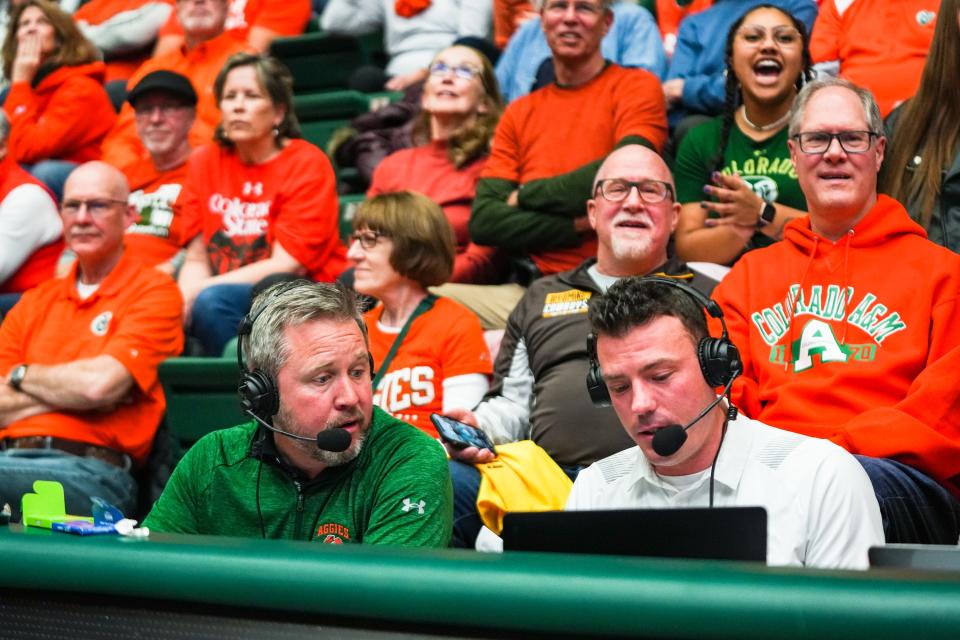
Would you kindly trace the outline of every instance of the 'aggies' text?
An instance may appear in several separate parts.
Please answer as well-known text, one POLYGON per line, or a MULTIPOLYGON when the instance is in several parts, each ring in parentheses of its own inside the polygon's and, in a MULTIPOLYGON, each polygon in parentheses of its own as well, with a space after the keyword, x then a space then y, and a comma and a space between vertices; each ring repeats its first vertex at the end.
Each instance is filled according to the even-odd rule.
POLYGON ((418 415, 404 415, 403 412, 413 407, 422 407, 430 404, 436 397, 434 370, 430 367, 421 365, 392 371, 385 374, 375 392, 374 403, 392 414, 399 419, 416 424, 418 415))

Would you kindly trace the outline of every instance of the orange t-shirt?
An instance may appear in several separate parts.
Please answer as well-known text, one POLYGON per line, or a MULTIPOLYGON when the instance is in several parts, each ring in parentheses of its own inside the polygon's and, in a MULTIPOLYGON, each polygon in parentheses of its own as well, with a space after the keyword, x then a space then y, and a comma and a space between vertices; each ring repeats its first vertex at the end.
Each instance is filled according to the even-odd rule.
MULTIPOLYGON (((900 102, 913 96, 918 87, 932 39, 940 0, 854 0, 841 15, 836 8, 836 0, 826 0, 821 5, 811 36, 810 51, 814 63, 840 60, 840 75, 859 86, 871 89, 884 117, 900 102)), ((946 16, 953 21, 957 16, 946 16)))
MULTIPOLYGON (((183 46, 146 61, 127 82, 128 92, 146 75, 157 70, 167 70, 179 73, 189 78, 198 96, 197 115, 189 135, 190 143, 195 147, 210 142, 213 138, 213 132, 220 120, 220 113, 213 91, 214 82, 220 70, 231 55, 240 51, 249 51, 248 47, 226 32, 189 50, 183 46)), ((134 111, 131 105, 125 101, 115 123, 103 142, 103 160, 121 169, 137 162, 145 152, 136 131, 134 111)))
MULTIPOLYGON (((644 69, 626 69, 610 63, 605 70, 589 82, 576 88, 565 88, 552 84, 512 102, 507 108, 497 127, 490 156, 480 177, 502 179, 521 184, 562 174, 603 158, 613 150, 617 142, 627 136, 641 136, 661 150, 667 138, 667 119, 663 94, 658 78, 644 69)), ((555 273, 574 268, 587 258, 597 255, 596 235, 592 235, 578 247, 531 253, 531 257, 543 273, 555 273)))
POLYGON ((170 277, 137 261, 126 252, 97 290, 86 299, 79 299, 76 288, 76 262, 66 278, 48 281, 25 293, 0 326, 0 372, 6 375, 20 363, 52 365, 103 355, 114 356, 135 379, 130 403, 121 403, 112 411, 60 411, 41 414, 13 422, 0 431, 3 437, 52 436, 106 447, 129 454, 142 463, 149 452, 155 432, 165 409, 165 399, 157 374, 158 365, 165 359, 180 354, 183 345, 182 314, 183 302, 177 285, 170 277))
POLYGON ((307 270, 313 280, 331 282, 346 268, 346 250, 339 238, 336 179, 328 158, 319 148, 303 140, 294 139, 273 159, 258 165, 245 165, 235 153, 214 143, 197 149, 190 158, 183 192, 177 204, 184 217, 184 240, 188 242, 199 232, 203 234, 213 274, 221 274, 269 257, 275 240, 307 270))
MULTIPOLYGON (((286 36, 298 35, 303 33, 312 11, 310 0, 229 0, 225 29, 241 40, 246 40, 247 34, 251 26, 262 27, 286 36)), ((183 30, 174 11, 161 29, 159 36, 183 34, 183 30)))
MULTIPOLYGON (((436 438, 438 434, 429 417, 432 412, 441 413, 443 406, 443 380, 456 376, 476 373, 492 375, 492 363, 479 320, 473 313, 452 300, 439 297, 431 309, 414 320, 406 336, 375 391, 374 403, 395 416, 436 438)), ((384 308, 380 306, 364 314, 368 329, 371 353, 376 367, 384 360, 400 330, 386 331, 378 324, 384 308)))
POLYGON ((161 173, 157 172, 148 155, 138 163, 127 168, 125 172, 130 188, 129 202, 136 207, 141 218, 126 231, 125 243, 129 251, 144 263, 154 266, 167 262, 186 244, 183 221, 174 206, 180 194, 186 178, 187 163, 161 173))

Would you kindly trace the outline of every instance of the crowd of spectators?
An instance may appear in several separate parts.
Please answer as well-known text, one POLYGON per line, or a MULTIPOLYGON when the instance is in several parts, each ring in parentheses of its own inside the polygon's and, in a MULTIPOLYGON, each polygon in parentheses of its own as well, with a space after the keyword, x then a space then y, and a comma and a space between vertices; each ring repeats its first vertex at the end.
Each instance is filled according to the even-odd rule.
MULTIPOLYGON (((63 479, 73 513, 84 513, 83 495, 107 494, 127 509, 135 510, 136 479, 164 410, 156 370, 161 359, 182 354, 223 357, 249 316, 259 294, 278 281, 338 282, 371 303, 355 340, 367 346, 376 441, 398 418, 437 439, 430 413, 446 414, 482 431, 496 446, 532 440, 540 456, 572 479, 596 463, 570 506, 581 509, 604 491, 613 455, 646 441, 631 428, 624 397, 610 409, 590 400, 583 380, 617 353, 608 346, 672 312, 662 310, 620 329, 599 323, 605 344, 598 353, 589 314, 617 316, 616 296, 648 289, 614 284, 635 276, 666 276, 718 301, 743 370, 725 391, 744 419, 733 431, 776 440, 764 425, 830 441, 856 456, 873 486, 887 541, 956 543, 960 535, 959 378, 949 365, 960 358, 957 318, 960 236, 960 86, 950 69, 960 54, 960 0, 541 0, 330 0, 312 17, 308 0, 91 0, 74 5, 46 0, 0 1, 3 88, 0 118, 0 382, 0 507, 41 472, 63 479), (405 104, 376 121, 397 127, 393 153, 361 167, 370 182, 347 239, 340 238, 341 164, 305 137, 297 117, 293 75, 269 50, 274 38, 302 34, 309 24, 333 35, 382 34, 386 60, 370 90, 406 91, 405 104), (100 465, 78 470, 62 457, 95 459, 100 465), (922 506, 902 507, 902 491, 922 506)), ((452 513, 431 513, 431 546, 452 529, 452 544, 473 548, 481 531, 485 468, 497 455, 487 449, 448 447, 452 513)), ((287 507, 259 502, 264 458, 293 448, 262 449, 267 433, 255 425, 230 435, 230 454, 207 441, 177 479, 177 492, 202 491, 204 457, 241 455, 256 428, 257 525, 243 529, 266 535, 265 517, 287 507)), ((180 516, 182 494, 162 500, 155 524, 180 516)), ((671 475, 668 464, 650 453, 647 473, 671 475)), ((279 495, 285 479, 270 475, 263 486, 279 495)), ((825 448, 820 453, 848 471, 851 464, 825 448)), ((716 458, 727 431, 717 425, 716 458)), ((637 452, 622 459, 647 468, 637 452)))

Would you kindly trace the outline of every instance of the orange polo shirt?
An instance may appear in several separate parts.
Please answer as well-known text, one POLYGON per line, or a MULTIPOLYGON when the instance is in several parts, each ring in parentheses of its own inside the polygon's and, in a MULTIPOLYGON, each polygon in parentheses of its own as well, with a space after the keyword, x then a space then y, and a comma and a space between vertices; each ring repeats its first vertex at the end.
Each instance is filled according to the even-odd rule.
MULTIPOLYGON (((853 0, 842 14, 837 9, 836 0, 825 0, 821 5, 811 36, 810 51, 814 63, 840 60, 840 75, 857 85, 871 90, 884 117, 900 102, 913 96, 917 89, 932 39, 940 4, 940 0, 853 0)), ((946 17, 955 21, 955 15, 946 17)))
MULTIPOLYGON (((129 91, 146 75, 156 70, 167 70, 179 73, 189 78, 198 96, 197 116, 189 136, 192 146, 198 146, 212 141, 213 132, 220 120, 220 113, 213 91, 214 82, 220 70, 231 55, 240 51, 249 51, 248 47, 228 33, 224 33, 189 50, 184 46, 150 59, 141 66, 126 84, 129 91)), ((103 143, 103 160, 123 170, 139 160, 144 150, 136 131, 133 107, 128 103, 124 103, 115 123, 103 143)))
POLYGON ((76 287, 76 262, 66 278, 48 281, 25 293, 0 326, 0 370, 5 376, 20 363, 54 365, 106 354, 115 357, 135 379, 129 403, 121 403, 112 411, 60 411, 42 414, 16 421, 0 430, 0 437, 52 436, 107 447, 128 454, 140 463, 146 459, 157 427, 165 409, 165 399, 157 374, 160 362, 181 352, 183 344, 182 317, 183 302, 178 287, 170 277, 137 261, 126 253, 96 291, 86 299, 79 299, 76 287))

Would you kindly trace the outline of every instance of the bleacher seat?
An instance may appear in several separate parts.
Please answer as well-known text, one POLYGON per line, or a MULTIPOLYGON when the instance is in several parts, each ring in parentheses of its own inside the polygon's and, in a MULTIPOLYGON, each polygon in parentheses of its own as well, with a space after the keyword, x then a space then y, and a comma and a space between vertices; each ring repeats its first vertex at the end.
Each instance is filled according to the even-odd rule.
POLYGON ((289 68, 294 78, 294 90, 296 94, 334 89, 347 89, 350 77, 359 66, 382 63, 383 59, 382 35, 378 33, 360 37, 334 35, 324 32, 313 32, 293 37, 283 37, 274 39, 270 46, 269 53, 279 59, 289 68))
POLYGON ((166 360, 159 366, 159 376, 167 401, 165 421, 171 439, 173 462, 177 461, 191 444, 207 433, 248 421, 249 417, 241 412, 237 392, 239 373, 236 358, 179 357, 166 360))

